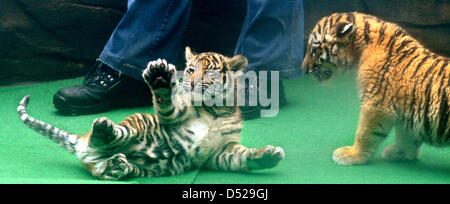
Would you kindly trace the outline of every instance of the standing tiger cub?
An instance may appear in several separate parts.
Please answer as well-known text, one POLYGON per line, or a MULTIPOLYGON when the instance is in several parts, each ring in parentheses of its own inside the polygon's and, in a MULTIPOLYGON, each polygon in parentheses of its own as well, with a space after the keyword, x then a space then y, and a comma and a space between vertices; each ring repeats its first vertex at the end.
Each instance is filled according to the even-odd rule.
MULTIPOLYGON (((184 75, 183 87, 175 80, 176 70, 174 66, 161 59, 149 63, 147 68, 143 73, 143 78, 149 86, 153 95, 155 114, 135 114, 116 124, 107 118, 95 119, 91 132, 84 136, 80 136, 68 133, 27 115, 26 106, 30 100, 28 95, 20 103, 18 110, 21 120, 28 126, 59 144, 70 152, 75 154, 91 174, 97 178, 109 180, 116 180, 126 177, 144 177, 167 176, 179 174, 192 169, 203 167, 214 170, 223 171, 248 171, 275 167, 284 157, 284 152, 282 148, 269 145, 261 149, 247 148, 239 143, 241 134, 242 124, 239 107, 235 106, 194 106, 194 102, 207 97, 189 97, 190 92, 173 94, 178 90, 186 90, 201 86, 205 95, 211 96, 210 88, 219 86, 231 89, 235 89, 237 78, 233 73, 246 68, 247 64, 246 58, 240 55, 230 58, 214 53, 203 53, 195 56, 187 46, 186 51, 187 66, 184 75), (205 76, 210 72, 218 73, 222 76, 215 79, 205 76), (194 75, 202 79, 194 81, 194 75)), ((224 94, 224 98, 237 96, 224 94)), ((214 98, 220 93, 215 92, 214 98)))
POLYGON ((303 65, 303 70, 319 80, 328 80, 334 72, 343 70, 353 65, 358 67, 358 82, 360 90, 361 108, 359 126, 356 133, 356 138, 353 146, 337 149, 333 155, 334 161, 341 165, 351 165, 364 164, 373 156, 380 144, 388 135, 393 127, 396 131, 396 143, 383 151, 383 158, 390 160, 414 160, 418 158, 421 145, 425 143, 438 147, 450 145, 450 120, 449 116, 450 96, 450 74, 449 59, 435 54, 424 47, 404 30, 395 24, 383 21, 373 16, 352 12, 354 13, 337 13, 324 18, 318 22, 310 36, 306 55, 303 65))

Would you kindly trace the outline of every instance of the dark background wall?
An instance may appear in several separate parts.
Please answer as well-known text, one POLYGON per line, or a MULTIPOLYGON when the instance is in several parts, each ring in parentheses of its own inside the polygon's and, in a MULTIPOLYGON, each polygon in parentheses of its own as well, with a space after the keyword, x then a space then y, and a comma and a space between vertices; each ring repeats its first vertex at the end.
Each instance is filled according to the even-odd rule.
POLYGON ((371 14, 379 17, 387 21, 394 22, 406 29, 409 33, 422 42, 426 46, 432 50, 443 55, 450 56, 450 0, 317 0, 305 0, 305 21, 306 19, 305 29, 309 31, 320 18, 335 12, 345 12, 356 11, 371 14))
MULTIPOLYGON (((93 62, 99 54, 114 28, 126 10, 126 0, 1 0, 0 8, 0 86, 33 81, 44 81, 81 76, 88 71, 93 62)), ((398 23, 432 50, 446 56, 450 56, 450 1, 445 0, 318 0, 305 0, 305 29, 307 34, 321 17, 337 12, 357 11, 372 14, 389 21, 398 23)), ((221 52, 227 55, 232 55, 246 11, 246 0, 193 0, 194 6, 190 21, 183 40, 183 46, 188 45, 198 52, 209 51, 221 52)), ((181 55, 176 65, 182 66, 184 62, 181 55)))

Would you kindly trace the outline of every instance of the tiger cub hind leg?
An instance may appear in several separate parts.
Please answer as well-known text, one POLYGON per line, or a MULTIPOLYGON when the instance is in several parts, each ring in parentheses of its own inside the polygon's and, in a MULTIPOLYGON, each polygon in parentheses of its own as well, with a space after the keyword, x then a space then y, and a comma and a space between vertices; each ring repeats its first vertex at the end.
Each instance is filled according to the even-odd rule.
POLYGON ((285 155, 285 154, 284 150, 280 147, 276 147, 269 145, 266 146, 256 151, 251 157, 247 159, 247 164, 246 164, 249 170, 256 170, 267 169, 272 168, 276 166, 284 159, 285 155))
POLYGON ((396 126, 396 139, 395 144, 388 147, 383 151, 382 156, 384 159, 392 161, 410 161, 417 160, 420 154, 420 150, 423 142, 416 140, 412 132, 407 130, 402 126, 396 126))
POLYGON ((242 145, 238 144, 230 144, 223 150, 225 151, 220 152, 213 157, 208 164, 208 168, 215 170, 223 171, 246 172, 253 170, 258 170, 272 168, 276 166, 283 160, 285 155, 284 150, 280 147, 274 147, 270 145, 267 146, 258 150, 254 148, 248 148, 242 145))
POLYGON ((109 158, 96 163, 90 170, 92 175, 100 179, 105 180, 118 180, 123 178, 129 175, 130 171, 130 167, 131 165, 124 154, 119 153, 109 158))

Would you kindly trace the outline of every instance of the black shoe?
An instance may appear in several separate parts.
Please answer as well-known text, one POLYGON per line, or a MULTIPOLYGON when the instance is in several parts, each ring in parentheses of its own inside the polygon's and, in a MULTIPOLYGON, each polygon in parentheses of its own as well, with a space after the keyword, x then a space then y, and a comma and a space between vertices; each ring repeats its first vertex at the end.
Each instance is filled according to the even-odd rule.
POLYGON ((76 115, 89 114, 104 112, 117 108, 142 106, 151 105, 152 102, 150 89, 145 83, 123 75, 104 64, 98 62, 92 71, 86 75, 84 85, 64 88, 59 91, 54 95, 53 102, 56 109, 60 112, 64 114, 76 115))
MULTIPOLYGON (((258 98, 257 106, 250 106, 248 102, 249 102, 249 94, 252 89, 254 89, 258 90, 258 86, 250 85, 246 83, 245 91, 246 101, 246 105, 244 106, 240 106, 241 114, 242 118, 245 120, 251 120, 259 118, 262 116, 261 111, 264 110, 270 110, 272 106, 262 106, 260 103, 259 99, 259 95, 257 96, 258 98)), ((279 109, 287 104, 287 100, 285 95, 284 86, 282 81, 279 81, 279 109)), ((267 83, 268 84, 267 91, 268 98, 272 98, 271 87, 271 83, 270 79, 267 83)), ((258 92, 259 94, 259 91, 255 91, 258 92)))

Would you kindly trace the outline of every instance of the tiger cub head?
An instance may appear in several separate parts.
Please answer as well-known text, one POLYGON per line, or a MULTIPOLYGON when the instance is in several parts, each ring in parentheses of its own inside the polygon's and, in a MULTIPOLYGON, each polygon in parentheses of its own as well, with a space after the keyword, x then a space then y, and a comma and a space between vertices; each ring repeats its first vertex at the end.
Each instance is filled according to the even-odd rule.
MULTIPOLYGON (((352 42, 355 36, 356 30, 355 25, 345 20, 338 22, 332 23, 331 17, 325 17, 317 23, 309 37, 307 51, 302 67, 304 72, 311 75, 318 80, 322 81, 330 79, 335 72, 341 67, 349 66, 355 63, 356 59, 355 54, 355 50, 352 42)), ((343 20, 347 18, 339 18, 343 20)))
POLYGON ((239 54, 231 58, 212 52, 208 52, 197 54, 193 53, 189 47, 186 47, 185 53, 186 63, 186 67, 184 71, 183 84, 183 89, 194 93, 193 102, 199 102, 225 100, 231 97, 236 98, 235 91, 238 75, 247 67, 248 63, 247 58, 239 54))

